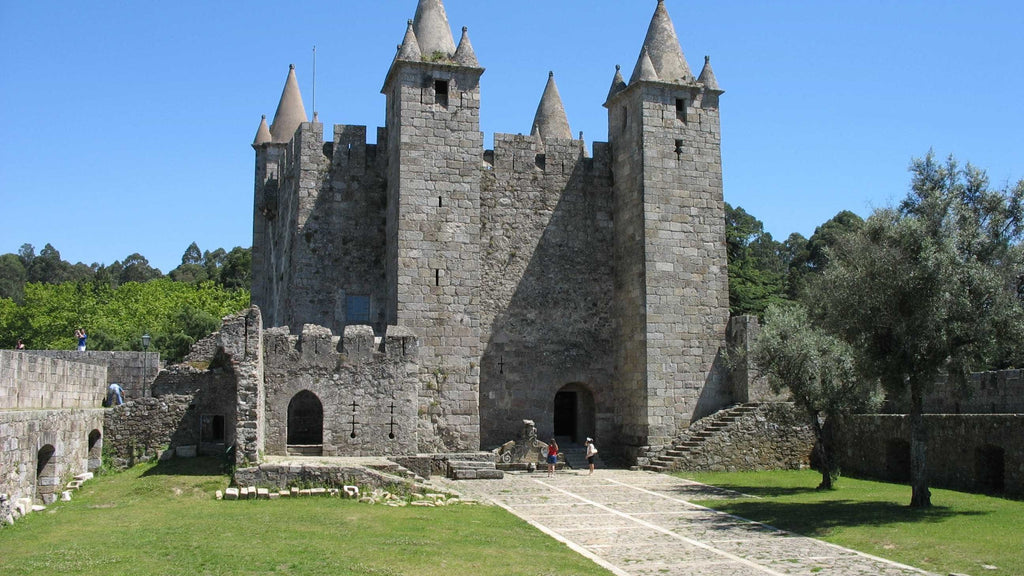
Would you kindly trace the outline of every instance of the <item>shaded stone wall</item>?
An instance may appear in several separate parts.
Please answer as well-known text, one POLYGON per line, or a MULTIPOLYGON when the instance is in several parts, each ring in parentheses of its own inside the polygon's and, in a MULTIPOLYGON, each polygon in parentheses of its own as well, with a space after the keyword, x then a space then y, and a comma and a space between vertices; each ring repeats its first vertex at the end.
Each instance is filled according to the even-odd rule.
POLYGON ((185 446, 199 445, 198 425, 200 412, 195 404, 193 395, 166 394, 162 396, 141 398, 106 410, 104 425, 106 449, 116 466, 126 466, 138 460, 155 458, 159 451, 185 446))
POLYGON ((1024 370, 1005 370, 971 374, 968 386, 969 390, 966 394, 947 378, 940 379, 925 397, 923 409, 925 413, 944 414, 1024 414, 1024 370))
POLYGON ((494 163, 482 172, 481 213, 482 284, 481 295, 481 331, 485 344, 481 365, 481 411, 483 447, 494 447, 518 435, 524 419, 534 420, 542 437, 553 435, 554 395, 567 384, 579 387, 577 394, 592 396, 589 421, 581 424, 580 434, 605 438, 610 445, 615 444, 613 380, 612 267, 612 208, 610 168, 606 147, 599 147, 599 157, 587 159, 583 141, 496 134, 494 152, 487 155, 494 163))
POLYGON ((32 352, 2 350, 0 354, 0 410, 27 410, 53 408, 99 408, 106 393, 108 378, 106 366, 101 364, 89 364, 68 361, 32 352))
POLYGON ((286 455, 288 444, 315 444, 315 442, 289 442, 289 428, 295 425, 290 407, 303 394, 312 393, 321 410, 323 456, 352 456, 414 454, 417 448, 417 422, 427 416, 429 409, 418 404, 418 381, 419 367, 416 362, 417 346, 415 337, 398 327, 388 327, 382 352, 375 346, 373 331, 369 326, 348 326, 343 339, 336 337, 325 327, 306 325, 301 335, 292 335, 287 328, 272 328, 264 332, 265 354, 265 449, 267 454, 286 455))
POLYGON ((19 410, 0 411, 0 493, 8 494, 12 501, 25 497, 33 498, 34 502, 49 504, 56 500, 62 487, 72 476, 100 467, 103 438, 103 408, 84 408, 83 409, 19 410))
MULTIPOLYGON (((1020 497, 1024 492, 1024 414, 980 415, 947 415, 924 415, 929 436, 927 447, 928 476, 933 486, 962 490, 999 492, 1020 497)), ((908 482, 910 473, 910 423, 907 415, 857 415, 843 421, 841 463, 844 473, 901 482, 908 482)))
POLYGON ((30 353, 53 358, 57 358, 71 362, 105 366, 107 370, 107 384, 116 382, 122 386, 127 397, 132 398, 142 397, 144 387, 148 395, 150 385, 159 373, 161 368, 159 352, 109 351, 93 351, 79 352, 75 350, 39 350, 30 353))

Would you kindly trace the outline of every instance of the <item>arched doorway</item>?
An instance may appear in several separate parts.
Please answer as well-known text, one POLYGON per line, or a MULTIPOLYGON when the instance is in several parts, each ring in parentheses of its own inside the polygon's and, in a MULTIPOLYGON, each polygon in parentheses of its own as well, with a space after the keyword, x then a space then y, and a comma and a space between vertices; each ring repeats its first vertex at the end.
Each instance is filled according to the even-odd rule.
POLYGON ((323 409, 319 398, 310 391, 302 391, 295 395, 290 402, 288 407, 287 440, 289 454, 316 455, 322 454, 323 434, 323 409))
POLYGON ((580 443, 588 436, 595 436, 595 409, 593 395, 583 384, 572 383, 562 387, 555 395, 553 403, 553 432, 556 437, 569 437, 571 441, 580 443))
POLYGON ((87 467, 88 471, 93 471, 99 469, 102 465, 102 433, 98 430, 94 429, 89 433, 88 440, 88 458, 87 467))
POLYGON ((59 479, 56 469, 56 463, 55 450, 54 446, 47 444, 40 449, 37 454, 36 493, 37 498, 46 506, 56 501, 59 487, 59 479))
POLYGON ((987 444, 975 449, 975 477, 977 489, 987 493, 998 493, 1003 491, 1005 486, 1005 450, 998 446, 987 444))

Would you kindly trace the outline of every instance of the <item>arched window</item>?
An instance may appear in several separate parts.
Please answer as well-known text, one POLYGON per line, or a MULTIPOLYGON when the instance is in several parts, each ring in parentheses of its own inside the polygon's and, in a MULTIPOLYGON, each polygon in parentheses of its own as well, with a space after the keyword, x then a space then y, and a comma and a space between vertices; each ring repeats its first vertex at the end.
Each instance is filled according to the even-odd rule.
POLYGON ((287 440, 288 445, 323 445, 323 409, 319 398, 310 391, 302 391, 295 395, 290 402, 288 407, 287 440))

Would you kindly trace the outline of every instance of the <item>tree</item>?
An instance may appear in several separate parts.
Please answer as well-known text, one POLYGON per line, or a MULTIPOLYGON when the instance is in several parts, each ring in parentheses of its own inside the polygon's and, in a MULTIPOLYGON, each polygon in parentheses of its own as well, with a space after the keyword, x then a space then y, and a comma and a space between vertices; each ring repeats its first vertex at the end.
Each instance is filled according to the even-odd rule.
MULTIPOLYGON (((59 251, 48 243, 44 247, 39 254, 31 258, 26 265, 27 276, 28 282, 39 282, 51 284, 58 284, 67 280, 70 265, 62 259, 59 251)), ((31 245, 27 245, 31 249, 31 245)))
POLYGON ((183 254, 180 265, 168 274, 175 282, 198 283, 208 279, 208 275, 203 263, 203 258, 202 253, 196 243, 192 242, 183 254))
POLYGON ((24 286, 27 280, 27 273, 21 260, 16 254, 5 254, 0 257, 0 298, 6 298, 14 300, 16 302, 22 302, 24 295, 24 286))
POLYGON ((955 381, 966 383, 969 371, 991 367, 1008 341, 1017 346, 1024 341, 1024 303, 1019 296, 1019 279, 1024 266, 1020 243, 1024 230, 1024 180, 1012 189, 990 190, 984 172, 969 166, 962 170, 952 158, 940 166, 931 154, 912 163, 912 191, 898 207, 876 210, 858 231, 842 235, 828 252, 829 264, 812 284, 806 302, 823 326, 852 345, 858 353, 858 364, 864 376, 878 378, 891 396, 910 395, 912 507, 931 506, 927 474, 926 444, 928 437, 922 414, 923 395, 943 371, 955 381))
POLYGON ((817 228, 809 240, 797 235, 791 235, 787 242, 790 256, 787 292, 790 298, 797 299, 812 275, 821 273, 828 265, 828 252, 841 237, 858 230, 863 226, 864 220, 855 213, 844 210, 817 228))
POLYGON ((130 282, 135 282, 142 283, 162 277, 160 270, 152 268, 146 258, 138 253, 134 253, 125 258, 119 280, 120 285, 130 282))
POLYGON ((225 256, 223 266, 220 271, 219 284, 228 289, 233 289, 242 288, 249 289, 251 285, 251 271, 252 263, 251 250, 239 247, 235 247, 225 256))
POLYGON ((790 391, 793 401, 806 412, 815 434, 815 451, 822 478, 819 489, 832 489, 840 475, 839 462, 834 453, 833 436, 826 433, 826 425, 833 427, 841 416, 875 405, 873 387, 861 380, 856 371, 853 350, 847 343, 811 325, 806 309, 797 303, 771 304, 764 313, 764 325, 752 349, 752 359, 760 372, 766 376, 773 391, 777 393, 786 388, 790 391))
POLYGON ((785 286, 784 265, 782 259, 782 245, 772 239, 771 235, 763 231, 763 223, 744 211, 742 207, 733 208, 726 202, 726 234, 730 296, 730 312, 735 315, 742 314, 762 314, 767 306, 784 298, 785 286))

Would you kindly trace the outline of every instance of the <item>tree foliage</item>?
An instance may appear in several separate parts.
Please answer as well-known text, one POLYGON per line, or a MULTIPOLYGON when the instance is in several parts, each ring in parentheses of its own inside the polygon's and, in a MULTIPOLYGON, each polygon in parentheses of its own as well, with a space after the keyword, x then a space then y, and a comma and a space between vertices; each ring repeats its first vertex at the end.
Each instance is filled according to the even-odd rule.
POLYGON ((841 235, 827 251, 828 265, 812 282, 806 302, 822 326, 851 344, 858 351, 859 367, 866 377, 879 379, 891 395, 910 394, 912 506, 930 506, 925 451, 927 433, 922 420, 923 395, 942 372, 963 383, 971 370, 991 368, 1008 361, 1009 348, 1019 350, 1024 326, 1024 308, 1019 294, 1024 263, 1020 244, 1024 219, 1024 180, 1012 189, 991 190, 983 172, 971 166, 961 169, 952 158, 940 165, 931 154, 912 163, 912 191, 898 207, 877 210, 857 231, 841 235))
POLYGON ((821 489, 832 489, 841 474, 832 435, 826 433, 826 426, 833 427, 841 416, 877 405, 873 384, 860 378, 855 366, 853 349, 844 341, 812 326, 806 308, 796 303, 769 305, 764 316, 764 325, 752 349, 752 359, 760 372, 766 376, 773 391, 778 392, 788 388, 794 402, 806 412, 815 434, 817 463, 822 474, 821 489))
POLYGON ((781 301, 785 298, 786 265, 783 245, 773 240, 772 236, 763 230, 763 223, 748 213, 741 207, 734 208, 726 202, 726 235, 730 297, 730 312, 734 315, 748 314, 761 315, 770 304, 781 301))

